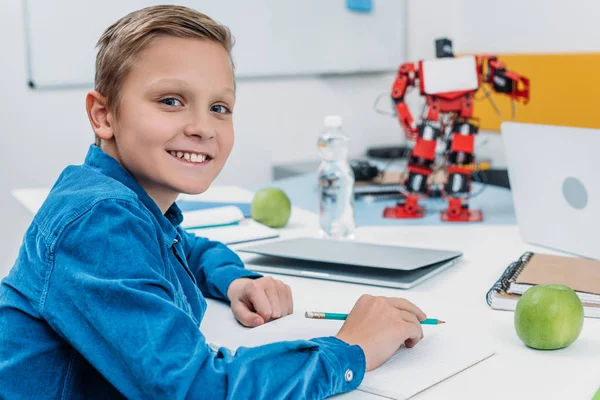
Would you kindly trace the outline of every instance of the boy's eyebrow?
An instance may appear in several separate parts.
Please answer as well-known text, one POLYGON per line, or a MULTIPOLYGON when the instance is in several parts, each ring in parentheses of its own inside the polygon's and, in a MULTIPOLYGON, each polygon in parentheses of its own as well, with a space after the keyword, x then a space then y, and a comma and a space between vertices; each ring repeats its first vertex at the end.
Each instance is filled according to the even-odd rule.
POLYGON ((222 95, 233 95, 234 99, 236 98, 236 93, 234 89, 232 88, 227 87, 222 90, 222 95))
MULTIPOLYGON (((183 88, 188 88, 191 86, 184 80, 183 80, 175 78, 161 78, 151 83, 150 82, 149 88, 151 89, 162 84, 172 84, 177 85, 183 88)), ((227 87, 223 89, 223 93, 230 93, 234 95, 235 97, 236 93, 235 89, 228 87, 227 87)))
POLYGON ((173 84, 182 86, 186 87, 190 85, 185 81, 180 79, 174 78, 160 78, 149 85, 150 88, 161 85, 162 84, 173 84))

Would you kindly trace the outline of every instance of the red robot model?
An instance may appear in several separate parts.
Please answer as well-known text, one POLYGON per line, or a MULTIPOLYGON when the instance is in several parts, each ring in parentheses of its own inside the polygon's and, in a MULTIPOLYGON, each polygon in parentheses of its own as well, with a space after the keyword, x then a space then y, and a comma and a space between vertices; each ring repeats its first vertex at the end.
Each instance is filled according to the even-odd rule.
POLYGON ((437 59, 405 63, 400 66, 391 94, 399 120, 407 138, 415 143, 407 158, 408 163, 407 174, 401 183, 402 196, 397 205, 384 209, 384 218, 419 218, 424 216, 424 208, 418 205, 419 199, 429 197, 430 189, 429 178, 435 168, 445 168, 447 177, 441 196, 448 199, 448 208, 441 213, 442 221, 481 221, 483 217, 481 210, 470 210, 468 204, 471 194, 471 175, 475 169, 474 138, 479 128, 478 120, 473 117, 473 107, 475 94, 482 85, 488 85, 495 92, 504 94, 516 101, 523 100, 525 104, 529 101, 529 79, 507 70, 504 64, 495 56, 474 56, 454 57, 450 39, 437 39, 436 44, 437 59), (407 89, 418 86, 426 101, 421 124, 416 124, 404 99, 407 89), (446 145, 442 161, 436 162, 436 151, 438 140, 446 145))

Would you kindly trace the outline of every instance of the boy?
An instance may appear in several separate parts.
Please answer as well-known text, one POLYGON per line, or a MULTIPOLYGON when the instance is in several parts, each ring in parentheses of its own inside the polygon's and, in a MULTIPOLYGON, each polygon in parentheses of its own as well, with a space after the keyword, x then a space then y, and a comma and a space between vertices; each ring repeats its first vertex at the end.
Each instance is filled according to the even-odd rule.
POLYGON ((232 113, 236 97, 230 52, 231 40, 228 30, 201 13, 183 7, 157 6, 131 13, 107 29, 98 42, 95 89, 86 96, 86 110, 96 136, 83 165, 66 167, 25 235, 17 262, 0 287, 0 398, 322 398, 358 387, 365 372, 383 363, 401 345, 414 346, 422 336, 419 320, 426 316, 407 300, 362 296, 337 336, 241 349, 233 356, 227 349, 211 350, 198 328, 206 309, 205 295, 229 302, 236 320, 251 328, 293 312, 291 289, 281 282, 246 270, 238 257, 224 245, 188 234, 179 227, 183 215, 174 203, 179 193, 200 193, 206 190, 222 168, 233 146, 232 113))

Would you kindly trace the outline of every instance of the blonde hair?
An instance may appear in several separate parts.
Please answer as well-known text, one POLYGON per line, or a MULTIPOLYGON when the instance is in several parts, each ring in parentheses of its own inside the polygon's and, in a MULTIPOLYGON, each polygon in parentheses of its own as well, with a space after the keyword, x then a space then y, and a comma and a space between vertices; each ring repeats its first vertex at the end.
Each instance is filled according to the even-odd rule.
MULTIPOLYGON (((165 5, 160 5, 137 10, 125 16, 106 29, 97 42, 98 53, 96 59, 95 90, 106 97, 109 109, 117 116, 120 102, 120 88, 122 83, 135 61, 137 56, 151 41, 160 36, 169 36, 210 40, 220 44, 228 51, 231 61, 231 50, 233 46, 233 39, 229 29, 225 26, 218 23, 203 13, 183 6, 165 5)), ((100 139, 96 137, 96 145, 100 145, 100 139)))

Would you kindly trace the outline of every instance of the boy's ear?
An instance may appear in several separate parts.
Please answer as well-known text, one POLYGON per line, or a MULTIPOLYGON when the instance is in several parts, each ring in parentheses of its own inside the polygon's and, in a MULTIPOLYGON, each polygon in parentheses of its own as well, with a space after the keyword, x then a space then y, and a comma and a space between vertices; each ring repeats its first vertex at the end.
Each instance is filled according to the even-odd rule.
POLYGON ((108 107, 107 99, 97 91, 90 91, 86 97, 86 108, 89 120, 94 131, 97 137, 106 140, 112 139, 114 135, 112 121, 113 123, 113 116, 108 107))

